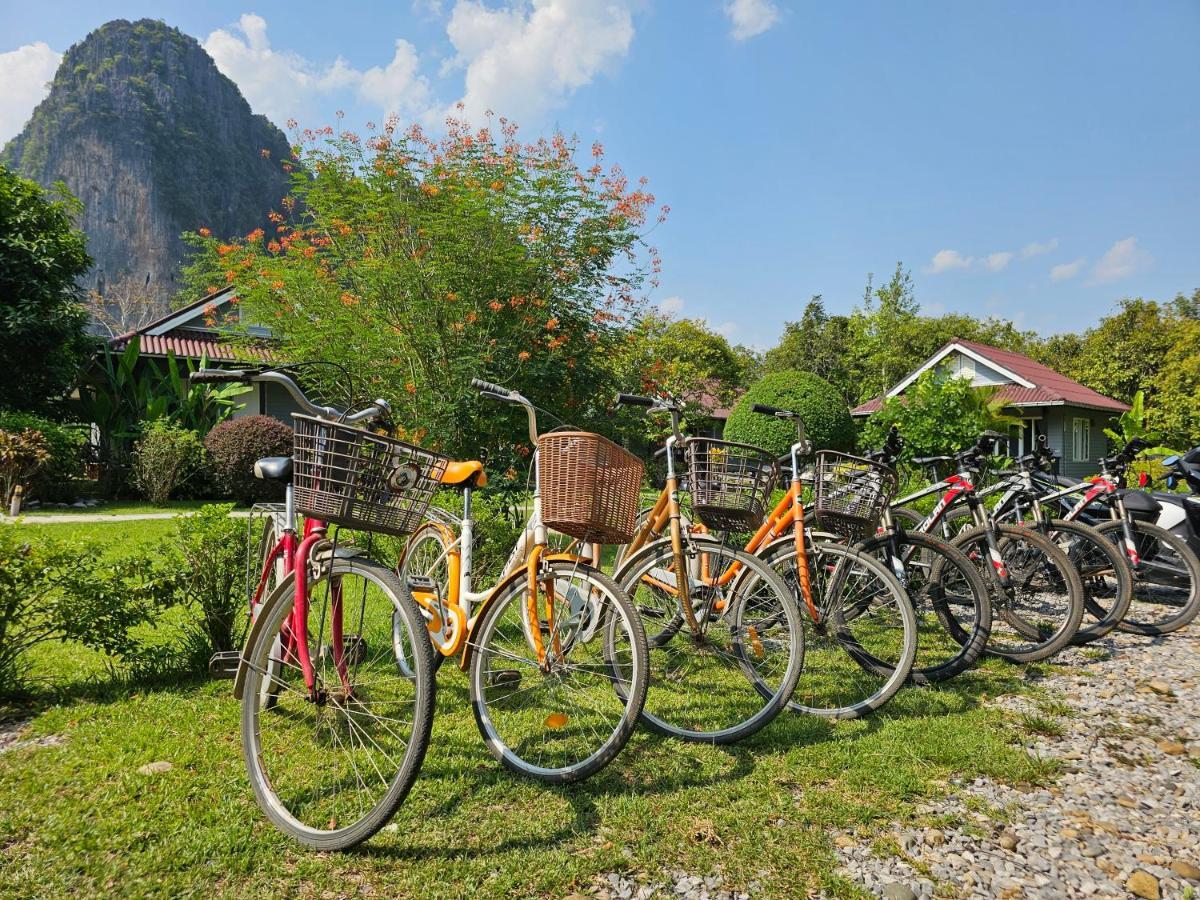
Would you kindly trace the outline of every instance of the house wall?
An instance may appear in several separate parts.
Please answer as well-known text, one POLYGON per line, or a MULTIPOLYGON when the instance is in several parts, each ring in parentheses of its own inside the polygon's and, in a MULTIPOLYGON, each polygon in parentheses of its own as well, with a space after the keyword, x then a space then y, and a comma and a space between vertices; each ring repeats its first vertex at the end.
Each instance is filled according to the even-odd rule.
POLYGON ((1060 473, 1079 478, 1099 472, 1098 460, 1108 453, 1108 442, 1103 429, 1112 422, 1113 416, 1099 411, 1070 406, 1055 406, 1046 408, 1046 432, 1049 445, 1061 455, 1060 473), (1074 429, 1073 421, 1078 418, 1090 420, 1090 441, 1086 460, 1073 459, 1074 429))
POLYGON ((970 376, 972 386, 991 386, 1009 384, 1011 380, 989 366, 961 353, 956 352, 948 355, 939 366, 954 375, 970 376))
POLYGON ((274 384, 255 384, 252 391, 239 397, 244 406, 233 414, 235 418, 259 414, 268 415, 278 419, 291 427, 293 423, 291 413, 301 411, 284 388, 274 384))

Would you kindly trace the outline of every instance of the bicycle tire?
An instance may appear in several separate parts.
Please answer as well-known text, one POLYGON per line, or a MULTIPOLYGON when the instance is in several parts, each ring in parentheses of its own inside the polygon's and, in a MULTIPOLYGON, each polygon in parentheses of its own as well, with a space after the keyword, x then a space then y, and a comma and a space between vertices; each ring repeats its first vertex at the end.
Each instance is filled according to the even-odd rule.
MULTIPOLYGON (((579 627, 573 634, 556 631, 564 644, 572 644, 562 651, 563 667, 559 672, 537 672, 536 663, 518 671, 517 689, 506 694, 488 664, 493 653, 506 662, 515 655, 492 645, 501 628, 501 617, 510 612, 512 603, 523 601, 530 590, 526 573, 510 582, 488 602, 470 636, 471 650, 469 677, 472 707, 479 730, 491 755, 510 770, 548 784, 562 785, 578 782, 603 769, 623 749, 637 725, 643 709, 649 682, 646 637, 638 614, 624 591, 609 577, 590 566, 570 559, 545 560, 542 578, 552 578, 557 593, 559 582, 578 579, 589 586, 589 594, 581 603, 594 609, 594 592, 599 589, 606 599, 591 629, 592 640, 603 628, 599 646, 602 650, 612 693, 621 700, 622 710, 616 725, 607 737, 590 724, 591 731, 604 739, 587 757, 565 765, 545 766, 527 759, 513 745, 512 734, 501 734, 494 710, 489 706, 488 691, 496 688, 499 696, 493 706, 524 691, 523 703, 536 699, 522 683, 526 671, 543 679, 541 683, 552 696, 556 689, 552 679, 565 680, 571 670, 585 671, 584 665, 565 663, 565 657, 581 644, 585 629, 579 627), (629 677, 613 676, 613 635, 618 616, 629 628, 629 677)), ((576 725, 560 711, 553 711, 542 719, 542 750, 546 732, 576 725), (563 725, 551 724, 552 716, 563 714, 563 725)), ((528 641, 523 614, 519 612, 515 624, 523 630, 522 639, 528 641)), ((580 705, 584 713, 597 711, 593 705, 580 705)), ((576 614, 559 620, 570 623, 576 614)), ((597 670, 586 670, 596 676, 597 670)))
POLYGON ((990 594, 987 584, 977 568, 965 554, 943 539, 934 535, 901 529, 897 535, 880 535, 854 545, 856 550, 875 556, 890 552, 894 541, 899 543, 906 579, 901 579, 918 620, 918 652, 909 678, 913 683, 923 685, 948 680, 973 667, 984 653, 991 630, 992 614, 990 594), (952 642, 947 652, 957 646, 957 651, 940 662, 922 664, 922 647, 943 643, 946 636, 952 642), (951 572, 958 574, 959 593, 948 598, 945 582, 951 572), (905 546, 914 547, 922 556, 915 561, 902 551, 905 546), (961 620, 968 605, 973 611, 966 623, 961 620), (951 605, 961 608, 959 617, 950 614, 951 605), (921 580, 920 574, 923 569, 928 571, 928 576, 921 580))
POLYGON ((740 742, 764 728, 784 710, 802 670, 804 653, 803 628, 786 584, 759 558, 706 536, 695 535, 688 539, 698 558, 718 563, 714 571, 724 572, 736 562, 742 573, 724 585, 707 586, 709 591, 737 590, 713 623, 729 616, 731 653, 709 650, 715 643, 707 633, 699 640, 685 626, 677 595, 653 585, 652 571, 664 577, 675 567, 670 539, 661 539, 644 547, 627 560, 615 578, 645 619, 643 605, 654 603, 659 608, 675 608, 665 626, 657 629, 654 640, 649 642, 652 678, 641 721, 657 734, 691 742, 724 745, 740 742), (764 648, 781 648, 786 657, 769 684, 762 676, 746 671, 753 668, 744 651, 756 642, 764 648), (737 629, 758 589, 771 605, 771 631, 743 635, 737 629), (715 673, 722 681, 694 687, 685 683, 688 676, 700 671, 707 658, 728 658, 737 674, 715 673), (714 722, 722 702, 728 712, 719 726, 714 722))
POLYGON ((880 596, 888 597, 900 620, 900 647, 895 661, 889 664, 864 648, 861 638, 839 629, 830 637, 811 620, 796 577, 796 548, 792 540, 784 539, 762 549, 760 555, 776 574, 782 573, 803 624, 808 661, 788 708, 793 712, 837 720, 858 718, 882 708, 908 680, 917 651, 917 623, 915 614, 902 585, 890 569, 871 556, 833 542, 816 542, 807 547, 814 595, 824 621, 832 619, 835 626, 846 624, 845 603, 851 583, 865 576, 874 584, 866 586, 867 597, 880 596), (831 684, 849 684, 857 673, 868 680, 860 681, 864 695, 847 703, 845 694, 835 699, 829 694, 831 684), (833 580, 832 591, 821 591, 822 574, 833 580), (845 667, 844 656, 855 664, 853 668, 845 667), (831 569, 822 557, 835 559, 831 569), (830 702, 816 702, 830 696, 830 702), (831 592, 836 599, 826 599, 831 592))
MULTIPOLYGON (((326 851, 346 850, 362 843, 384 826, 403 802, 419 772, 430 742, 436 687, 429 656, 430 646, 418 643, 421 667, 413 680, 404 679, 404 683, 412 685, 412 735, 405 743, 403 755, 381 797, 351 823, 345 824, 331 817, 322 828, 301 820, 280 795, 284 782, 279 772, 267 772, 265 765, 283 765, 275 748, 263 748, 262 716, 281 716, 284 723, 294 715, 290 709, 287 716, 272 709, 262 709, 255 699, 260 696, 259 684, 266 671, 272 644, 285 618, 292 613, 294 601, 294 575, 290 575, 263 605, 260 614, 266 621, 244 654, 247 673, 242 705, 242 745, 248 773, 258 805, 275 826, 303 845, 326 851)), ((313 583, 314 588, 324 581, 362 575, 395 610, 400 610, 412 628, 425 627, 414 602, 387 567, 361 558, 335 559, 325 562, 313 583)), ((320 758, 334 755, 328 744, 300 753, 307 765, 315 766, 320 758)), ((311 790, 297 791, 296 805, 311 801, 311 790)), ((355 726, 348 706, 340 708, 352 734, 355 726)), ((318 707, 306 698, 295 705, 301 712, 318 707)), ((384 651, 391 667, 391 653, 384 651)), ((308 734, 304 728, 296 733, 308 734)))
POLYGON ((1080 626, 1084 610, 1083 587, 1079 574, 1066 555, 1054 542, 1031 529, 1012 525, 997 524, 966 529, 950 542, 957 548, 964 551, 984 573, 992 591, 993 629, 986 652, 1013 662, 1033 662, 1049 658, 1069 644, 1080 626), (1023 602, 1023 615, 1018 614, 1015 595, 1018 587, 1030 585, 1040 570, 1052 588, 1061 594, 1065 591, 1065 615, 1054 616, 1062 622, 1045 638, 1044 630, 1025 617, 1032 613, 1023 602), (1011 594, 1003 588, 988 554, 987 533, 989 527, 996 529, 1001 555, 1012 580, 1011 594), (997 623, 1003 623, 1030 641, 1038 641, 1025 649, 1001 645, 997 623), (1025 560, 1015 555, 1015 545, 1019 542, 1030 548, 1025 560), (1046 572, 1046 563, 1031 562, 1034 555, 1043 556, 1054 571, 1046 572))
MULTIPOLYGON (((1131 524, 1138 539, 1138 552, 1142 557, 1141 566, 1131 566, 1133 585, 1133 600, 1127 613, 1117 628, 1123 632, 1151 636, 1159 636, 1179 630, 1192 622, 1200 612, 1200 563, 1184 541, 1171 532, 1151 523, 1134 520, 1131 524), (1154 557, 1157 553, 1148 546, 1150 540, 1166 546, 1179 562, 1170 562, 1171 568, 1178 568, 1177 585, 1183 595, 1177 613, 1160 620, 1148 621, 1146 615, 1151 608, 1159 606, 1140 599, 1151 596, 1151 586, 1162 585, 1163 579, 1157 576, 1154 557)), ((1124 524, 1119 521, 1109 521, 1096 526, 1096 530, 1111 542, 1123 548, 1124 524)))

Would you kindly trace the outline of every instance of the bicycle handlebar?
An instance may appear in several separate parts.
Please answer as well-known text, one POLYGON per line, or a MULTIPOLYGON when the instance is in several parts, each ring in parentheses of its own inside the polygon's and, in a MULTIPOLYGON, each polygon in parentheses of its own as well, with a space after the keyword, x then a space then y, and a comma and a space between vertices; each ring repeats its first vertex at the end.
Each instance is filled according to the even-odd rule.
POLYGON ((349 413, 332 406, 323 406, 313 403, 290 376, 278 370, 258 371, 227 369, 202 369, 189 373, 189 382, 194 383, 216 383, 229 382, 278 384, 286 390, 306 414, 318 418, 337 421, 347 424, 355 424, 367 421, 391 412, 391 405, 385 400, 380 398, 373 401, 371 405, 357 412, 349 413))
POLYGON ((484 393, 496 394, 509 399, 515 392, 501 386, 492 382, 477 378, 472 378, 470 382, 471 386, 484 393))
POLYGON ((616 405, 622 405, 639 406, 647 408, 652 408, 655 404, 655 400, 651 398, 643 396, 623 393, 619 393, 616 398, 616 405))

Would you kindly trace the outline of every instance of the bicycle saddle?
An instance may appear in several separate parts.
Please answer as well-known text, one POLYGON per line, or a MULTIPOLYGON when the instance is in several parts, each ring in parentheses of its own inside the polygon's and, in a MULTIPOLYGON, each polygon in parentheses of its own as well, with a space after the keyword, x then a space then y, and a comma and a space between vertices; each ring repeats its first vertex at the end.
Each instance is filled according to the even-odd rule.
POLYGON ((482 462, 475 460, 469 461, 452 461, 448 463, 441 479, 441 483, 453 486, 465 486, 479 488, 487 485, 487 478, 482 462))
POLYGON ((254 463, 254 475, 260 479, 288 483, 292 481, 293 467, 293 458, 291 456, 263 457, 254 463))

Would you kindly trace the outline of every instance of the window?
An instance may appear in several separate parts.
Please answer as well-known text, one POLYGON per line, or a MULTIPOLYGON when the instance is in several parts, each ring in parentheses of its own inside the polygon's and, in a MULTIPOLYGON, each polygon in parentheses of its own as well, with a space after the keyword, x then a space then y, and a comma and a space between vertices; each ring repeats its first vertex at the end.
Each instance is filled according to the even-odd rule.
POLYGON ((1072 423, 1072 459, 1077 462, 1090 461, 1091 427, 1091 420, 1087 418, 1073 418, 1072 423))

